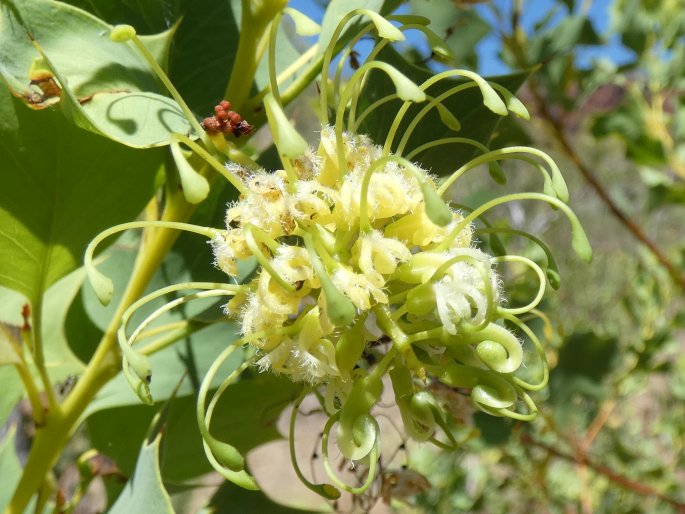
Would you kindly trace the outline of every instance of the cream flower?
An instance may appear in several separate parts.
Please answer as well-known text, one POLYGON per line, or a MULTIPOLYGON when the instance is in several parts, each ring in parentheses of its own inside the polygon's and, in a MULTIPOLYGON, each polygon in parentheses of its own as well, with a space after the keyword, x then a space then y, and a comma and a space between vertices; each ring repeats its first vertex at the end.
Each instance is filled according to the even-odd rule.
POLYGON ((357 308, 365 311, 371 308, 373 299, 374 303, 388 303, 388 296, 377 286, 373 283, 363 274, 358 274, 341 265, 332 275, 332 280, 334 284, 344 295, 348 297, 357 308))
POLYGON ((462 321, 478 324, 483 322, 488 312, 488 296, 493 304, 499 301, 500 297, 498 276, 491 267, 490 256, 476 249, 461 249, 447 253, 445 262, 450 259, 464 257, 468 259, 453 263, 443 277, 438 280, 433 286, 436 305, 436 313, 447 333, 457 334, 457 325, 462 321))
POLYGON ((214 265, 230 276, 237 276, 237 261, 241 259, 246 259, 252 255, 247 245, 241 229, 234 229, 222 234, 217 234, 210 242, 214 256, 214 265))
POLYGON ((325 338, 326 333, 320 328, 318 308, 314 308, 303 316, 301 329, 297 337, 286 338, 273 350, 260 359, 257 363, 263 371, 270 370, 279 373, 287 374, 294 381, 316 384, 329 381, 340 376, 335 361, 335 348, 331 341, 325 338))
POLYGON ((239 202, 227 210, 226 223, 229 227, 238 222, 241 226, 251 225, 256 226, 272 237, 277 237, 289 233, 288 228, 292 229, 293 224, 290 215, 288 196, 283 178, 277 174, 271 174, 261 171, 252 175, 248 182, 249 193, 239 202))
POLYGON ((375 230, 359 238, 355 244, 352 255, 358 262, 358 266, 368 279, 378 287, 382 287, 385 283, 384 275, 389 275, 395 272, 399 263, 407 261, 411 258, 411 253, 407 247, 401 242, 395 239, 386 238, 378 231, 375 230))

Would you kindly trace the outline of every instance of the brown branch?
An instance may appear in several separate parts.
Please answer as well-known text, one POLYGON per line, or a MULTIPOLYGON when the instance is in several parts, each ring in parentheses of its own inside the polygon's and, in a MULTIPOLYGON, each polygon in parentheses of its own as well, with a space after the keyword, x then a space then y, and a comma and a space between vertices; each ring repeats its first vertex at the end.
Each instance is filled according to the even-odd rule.
POLYGON ((596 416, 589 426, 580 444, 580 446, 585 453, 589 452, 592 445, 595 439, 608 420, 616 405, 616 401, 613 399, 609 399, 604 402, 596 416))
POLYGON ((580 452, 576 452, 575 456, 560 451, 553 447, 534 439, 527 433, 523 432, 520 437, 523 443, 532 446, 545 450, 550 455, 573 463, 583 465, 601 475, 625 489, 644 496, 651 496, 659 499, 674 507, 679 514, 685 514, 685 502, 681 502, 662 493, 650 486, 636 481, 626 477, 606 466, 592 461, 586 453, 580 452))
POLYGON ((685 291, 685 275, 678 268, 645 233, 641 226, 631 219, 613 200, 603 186, 581 159, 570 143, 563 129, 556 118, 551 114, 541 93, 534 79, 530 77, 529 82, 530 90, 534 98, 537 110, 551 127, 555 138, 568 158, 580 172, 584 179, 600 198, 617 220, 639 241, 647 248, 667 271, 677 285, 685 291))
MULTIPOLYGON (((685 275, 678 268, 657 246, 652 240, 648 238, 641 226, 628 217, 613 200, 603 186, 581 159, 571 145, 563 129, 556 118, 550 112, 534 77, 531 76, 528 81, 529 87, 534 99, 538 111, 551 127, 554 136, 566 155, 575 165, 585 180, 600 198, 619 222, 639 241, 646 246, 659 262, 668 272, 672 279, 681 289, 685 290, 685 275)), ((504 40, 505 44, 513 54, 519 66, 523 69, 528 68, 524 52, 526 43, 525 36, 520 29, 518 16, 512 16, 512 37, 504 40)))

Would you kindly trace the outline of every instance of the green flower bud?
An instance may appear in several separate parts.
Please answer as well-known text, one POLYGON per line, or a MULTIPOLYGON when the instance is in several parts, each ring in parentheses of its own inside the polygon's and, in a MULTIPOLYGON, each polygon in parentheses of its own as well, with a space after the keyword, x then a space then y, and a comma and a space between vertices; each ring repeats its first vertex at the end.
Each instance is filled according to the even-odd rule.
POLYGON ((115 42, 125 42, 130 40, 136 36, 136 32, 135 28, 130 25, 118 25, 113 27, 110 33, 110 39, 115 42))
POLYGON ((296 130, 287 118, 280 105, 272 94, 267 94, 264 100, 264 104, 269 122, 270 126, 272 127, 274 140, 280 154, 287 158, 294 158, 302 156, 307 149, 307 143, 296 130))
POLYGON ((436 307, 435 293, 433 289, 433 284, 429 282, 417 286, 410 290, 407 296, 406 304, 407 312, 414 315, 421 316, 426 315, 434 311, 436 307))
POLYGON ((86 265, 86 270, 89 281, 98 299, 103 306, 106 306, 110 303, 113 296, 113 292, 114 286, 112 280, 97 270, 92 264, 90 265, 86 265))
POLYGON ((171 153, 178 170, 184 196, 189 203, 196 204, 202 201, 208 196, 210 187, 208 181, 201 175, 190 165, 182 151, 178 142, 172 135, 170 142, 171 153))
POLYGON ((205 438, 204 440, 211 451, 213 455, 220 464, 231 471, 238 472, 244 470, 245 464, 244 458, 236 448, 231 445, 218 440, 210 436, 205 438))
POLYGON ((446 226, 453 220, 453 213, 440 197, 430 181, 426 181, 421 184, 421 192, 422 192, 425 205, 425 212, 429 219, 438 226, 446 226))

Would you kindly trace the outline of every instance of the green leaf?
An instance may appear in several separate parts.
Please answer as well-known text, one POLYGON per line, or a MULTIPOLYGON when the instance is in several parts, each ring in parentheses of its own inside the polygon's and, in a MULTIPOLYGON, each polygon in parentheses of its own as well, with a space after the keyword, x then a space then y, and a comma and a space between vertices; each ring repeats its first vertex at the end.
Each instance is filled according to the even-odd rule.
MULTIPOLYGON (((174 35, 174 44, 170 47, 169 64, 169 76, 190 108, 201 117, 212 115, 212 108, 223 98, 235 57, 239 38, 240 2, 208 0, 151 0, 143 2, 135 0, 122 1, 118 0, 69 0, 69 2, 91 12, 106 22, 113 24, 125 23, 134 26, 138 33, 154 33, 165 30, 178 20, 180 23, 174 35)), ((249 120, 249 115, 242 113, 249 120)))
POLYGON ((154 191, 155 175, 162 162, 163 154, 160 150, 133 150, 82 130, 69 123, 60 113, 51 110, 33 111, 11 97, 4 85, 0 84, 0 162, 4 163, 0 183, 0 283, 25 295, 34 306, 47 287, 77 267, 81 261, 85 246, 98 232, 112 225, 129 220, 140 212, 154 191))
POLYGON ((0 322, 0 366, 11 364, 15 364, 21 362, 19 356, 15 350, 15 346, 21 346, 21 340, 20 335, 21 327, 0 322))
POLYGON ((139 34, 152 34, 163 31, 170 27, 182 14, 181 5, 181 0, 149 0, 145 1, 133 0, 100 0, 96 1, 90 0, 60 0, 61 2, 69 4, 91 13, 107 23, 114 24, 128 24, 133 26, 139 34))
MULTIPOLYGON (((23 386, 15 366, 4 366, 0 365, 0 397, 0 426, 4 425, 5 422, 19 401, 24 397, 25 393, 23 386)), ((14 326, 19 326, 23 323, 22 312, 22 307, 26 302, 26 298, 13 290, 0 286, 0 323, 7 324, 14 326)), ((2 507, 2 502, 0 502, 0 510, 2 507)))
MULTIPOLYGON (((153 400, 157 402, 168 399, 182 376, 188 374, 177 395, 182 396, 192 394, 214 360, 226 346, 237 337, 236 331, 232 324, 218 323, 195 333, 156 353, 149 358, 152 369, 152 377, 150 388, 153 400)), ((101 410, 120 406, 141 404, 139 400, 126 381, 124 376, 121 374, 106 384, 86 410, 86 416, 101 410)), ((238 352, 224 364, 214 382, 217 386, 224 377, 239 365, 244 357, 238 352)))
POLYGON ((578 45, 598 45, 602 42, 588 19, 583 16, 571 15, 563 18, 561 22, 531 39, 528 48, 527 63, 533 65, 570 52, 578 45))
MULTIPOLYGON (((375 12, 379 12, 383 4, 383 0, 334 0, 328 3, 321 25, 321 32, 319 36, 319 54, 323 54, 330 42, 334 31, 341 20, 346 14, 355 9, 368 9, 375 12)), ((352 21, 346 25, 346 30, 341 34, 341 38, 350 27, 354 27, 356 22, 352 21)), ((370 21, 364 17, 357 17, 357 19, 362 19, 365 23, 370 21)))
MULTIPOLYGON (((483 142, 488 141, 502 117, 495 114, 484 105, 482 92, 475 86, 448 98, 442 102, 448 110, 460 121, 462 129, 457 135, 483 142)), ((474 156, 473 146, 453 144, 448 147, 442 146, 432 148, 419 154, 415 159, 425 168, 442 175, 450 173, 474 156)), ((441 122, 438 110, 433 108, 417 126, 403 151, 407 153, 425 143, 454 134, 441 122)), ((378 144, 384 143, 390 125, 395 117, 400 105, 399 101, 391 101, 384 104, 372 112, 362 123, 361 132, 368 134, 378 144)), ((421 84, 434 74, 430 71, 413 65, 405 60, 393 48, 387 47, 379 54, 379 59, 389 63, 417 84, 421 84)), ((371 80, 365 81, 365 86, 360 95, 358 114, 375 101, 394 92, 394 87, 389 79, 379 73, 373 75, 371 80)), ((527 77, 527 72, 507 76, 490 78, 487 80, 499 83, 514 93, 527 77)), ((429 89, 430 95, 435 97, 464 81, 450 80, 442 80, 429 89)), ((395 144, 399 141, 404 129, 425 104, 411 105, 397 133, 395 144)))
MULTIPOLYGON (((81 127, 133 147, 143 148, 168 144, 170 133, 187 133, 190 127, 177 104, 167 97, 148 65, 131 43, 120 44, 109 40, 110 26, 85 12, 66 4, 45 0, 12 0, 10 6, 0 12, 0 72, 11 86, 15 95, 24 98, 28 103, 40 108, 46 103, 29 85, 38 70, 53 72, 62 92, 50 94, 52 102, 60 98, 57 103, 69 118, 81 127), (33 45, 32 38, 38 46, 39 50, 33 45)), ((156 59, 162 61, 174 29, 143 39, 153 52, 157 52, 156 59)))
POLYGON ((511 419, 507 418, 497 417, 481 412, 476 412, 473 416, 473 420, 480 433, 481 438, 486 445, 493 446, 500 446, 505 444, 509 439, 512 433, 512 424, 511 419))
MULTIPOLYGON (((277 34, 275 55, 276 71, 277 75, 281 73, 297 59, 300 57, 301 53, 300 49, 306 49, 309 45, 304 38, 295 33, 294 29, 290 20, 286 18, 281 20, 281 25, 277 34)), ((269 85, 268 59, 264 58, 260 63, 255 74, 255 83, 260 90, 269 85)), ((298 71, 289 79, 279 85, 281 92, 301 73, 298 71)))
POLYGON ((150 443, 145 442, 141 449, 133 476, 129 481, 115 503, 109 511, 109 514, 174 514, 170 498, 163 485, 159 465, 159 450, 161 435, 159 435, 150 443))
POLYGON ((73 353, 83 362, 88 362, 91 358, 96 349, 94 342, 99 341, 102 337, 104 332, 97 327, 87 315, 83 302, 83 292, 81 291, 74 299, 69 308, 64 324, 64 330, 65 336, 73 353))
POLYGON ((17 456, 15 449, 15 444, 16 426, 12 424, 0 444, 0 477, 4 477, 0 481, 0 510, 4 511, 11 499, 15 488, 21 475, 22 467, 17 456))
MULTIPOLYGON (((43 301, 43 310, 42 329, 45 360, 46 367, 53 382, 61 382, 71 375, 80 375, 84 368, 84 364, 72 353, 66 338, 64 326, 69 308, 79 292, 85 277, 85 272, 82 268, 65 277, 55 284, 45 293, 43 301)), ((95 346, 98 340, 92 340, 91 345, 95 346)))
POLYGON ((450 2, 437 2, 430 0, 410 0, 412 13, 424 16, 431 20, 429 26, 434 32, 444 39, 455 58, 457 65, 476 69, 478 61, 476 50, 477 43, 490 32, 491 28, 478 14, 475 10, 459 7, 450 2))
MULTIPOLYGON (((197 0, 192 2, 184 2, 183 18, 174 38, 174 43, 170 59, 170 75, 173 82, 191 109, 203 116, 213 115, 213 106, 223 99, 237 50, 239 34, 239 18, 234 11, 241 3, 211 0, 197 0)), ((241 113, 249 122, 251 113, 241 113)))
MULTIPOLYGON (((263 374, 244 379, 228 387, 215 411, 211 427, 212 433, 222 440, 234 445, 243 453, 264 443, 281 437, 275 425, 280 413, 297 394, 299 386, 286 379, 263 374)), ((176 482, 193 478, 211 471, 211 467, 205 457, 195 415, 195 396, 178 397, 171 405, 166 427, 164 431, 162 472, 165 479, 176 482)), ((92 444, 102 452, 116 459, 118 465, 125 474, 133 468, 140 443, 144 438, 156 410, 142 405, 130 405, 98 411, 88 418, 88 431, 92 444)))
POLYGON ((21 381, 15 366, 0 366, 0 390, 2 393, 0 396, 0 425, 3 425, 8 418, 19 401, 26 395, 21 381))

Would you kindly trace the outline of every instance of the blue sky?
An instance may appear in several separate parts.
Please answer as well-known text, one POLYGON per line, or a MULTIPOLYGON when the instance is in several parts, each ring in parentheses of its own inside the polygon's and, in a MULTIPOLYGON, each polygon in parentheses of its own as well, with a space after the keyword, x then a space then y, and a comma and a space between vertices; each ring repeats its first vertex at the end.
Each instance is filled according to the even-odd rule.
MULTIPOLYGON (((617 64, 622 64, 631 60, 634 55, 622 46, 618 37, 609 37, 604 45, 597 47, 582 47, 577 49, 577 64, 581 67, 590 66, 593 60, 599 58, 607 59, 617 64)), ((511 70, 499 59, 498 54, 500 46, 499 37, 494 33, 481 40, 477 47, 479 58, 479 73, 487 76, 507 73, 511 70)), ((535 25, 547 14, 552 7, 558 6, 562 3, 554 0, 524 0, 522 12, 521 23, 525 30, 530 33, 535 25)), ((588 12, 588 16, 596 31, 600 36, 607 35, 610 28, 610 12, 612 0, 592 0, 588 12)), ((306 13, 313 18, 320 21, 322 13, 315 0, 291 0, 290 5, 306 13)), ((487 21, 494 25, 495 21, 489 5, 485 4, 477 4, 472 7, 487 21)), ((505 12, 511 12, 513 0, 490 0, 497 8, 505 12)), ((565 12, 561 10, 556 17, 552 18, 551 23, 556 23, 564 16, 565 12)))
MULTIPOLYGON (((580 47, 577 51, 577 64, 581 67, 589 67, 594 59, 601 58, 608 59, 618 64, 622 64, 633 59, 633 54, 622 46, 618 36, 608 38, 605 44, 599 47, 580 47)), ((498 35, 492 34, 481 41, 477 48, 481 67, 479 72, 485 75, 496 75, 511 71, 497 57, 500 45, 498 35)), ((533 30, 535 24, 541 21, 552 8, 562 3, 551 0, 524 0, 521 19, 521 26, 530 34, 533 30)), ((587 14, 596 31, 600 36, 607 35, 610 29, 612 0, 593 0, 590 5, 587 14)), ((492 24, 496 24, 490 8, 484 4, 479 4, 473 7, 482 17, 492 24)), ((509 0, 491 0, 499 9, 505 12, 511 12, 513 1, 509 0)), ((557 15, 551 19, 550 24, 554 25, 560 21, 566 13, 565 9, 559 11, 557 15)))

